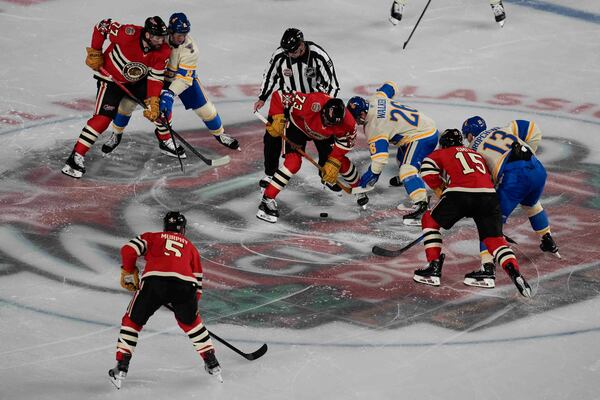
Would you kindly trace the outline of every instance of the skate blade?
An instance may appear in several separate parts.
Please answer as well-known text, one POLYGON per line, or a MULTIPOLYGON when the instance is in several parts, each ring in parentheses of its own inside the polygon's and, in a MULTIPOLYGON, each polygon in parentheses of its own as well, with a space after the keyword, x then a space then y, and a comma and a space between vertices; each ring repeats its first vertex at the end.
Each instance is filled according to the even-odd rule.
MULTIPOLYGON (((164 150, 160 150, 162 154, 169 156, 169 157, 178 158, 178 156, 177 155, 170 152, 164 150)), ((188 158, 187 157, 186 153, 184 153, 180 155, 179 158, 184 159, 188 158)))
POLYGON ((109 379, 114 386, 115 386, 117 390, 120 390, 122 385, 122 380, 113 378, 114 377, 109 377, 109 379))
POLYGON ((440 286, 440 278, 438 277, 423 277, 418 275, 414 275, 413 278, 416 282, 428 285, 435 286, 440 286))
POLYGON ((66 175, 77 179, 81 178, 83 174, 81 171, 78 171, 74 169, 67 165, 66 165, 62 168, 61 172, 66 175))
POLYGON ((479 280, 472 278, 465 278, 463 282, 466 285, 474 287, 485 288, 494 288, 495 286, 495 280, 488 278, 484 278, 483 280, 479 280))
POLYGON ((562 257, 559 253, 558 251, 553 253, 552 254, 559 259, 562 259, 562 257))
POLYGON ((267 214, 259 210, 259 211, 256 215, 257 218, 264 221, 271 223, 276 223, 278 219, 278 218, 267 214))
POLYGON ((504 26, 505 20, 503 20, 497 23, 499 24, 501 28, 504 26))

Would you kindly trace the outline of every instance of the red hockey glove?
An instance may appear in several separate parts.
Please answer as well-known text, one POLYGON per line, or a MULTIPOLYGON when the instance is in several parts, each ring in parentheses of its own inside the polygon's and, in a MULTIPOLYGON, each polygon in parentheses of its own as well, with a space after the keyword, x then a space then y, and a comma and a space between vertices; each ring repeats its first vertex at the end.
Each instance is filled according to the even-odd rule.
POLYGON ((339 173, 339 170, 341 166, 341 162, 335 158, 329 157, 326 162, 322 169, 322 179, 326 182, 330 184, 335 184, 339 173))
POLYGON ((87 47, 86 50, 87 54, 85 62, 92 70, 98 71, 102 67, 104 63, 102 51, 89 47, 87 47))
POLYGON ((121 266, 121 272, 120 285, 125 289, 132 292, 139 289, 139 278, 138 274, 139 272, 136 267, 132 273, 127 271, 121 266))
POLYGON ((280 137, 284 131, 285 126, 286 122, 285 118, 283 114, 276 114, 271 117, 272 122, 267 123, 266 128, 267 132, 273 137, 280 137))
POLYGON ((159 104, 160 102, 159 97, 155 96, 154 97, 150 97, 144 100, 145 105, 146 104, 147 108, 144 110, 143 115, 148 119, 153 122, 158 118, 160 110, 159 104))

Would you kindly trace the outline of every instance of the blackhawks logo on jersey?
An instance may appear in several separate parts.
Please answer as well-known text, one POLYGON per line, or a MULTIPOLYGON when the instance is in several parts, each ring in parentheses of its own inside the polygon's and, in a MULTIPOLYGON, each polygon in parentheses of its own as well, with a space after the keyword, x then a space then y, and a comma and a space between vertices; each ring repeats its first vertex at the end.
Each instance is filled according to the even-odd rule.
POLYGON ((138 62, 131 62, 126 64, 123 68, 122 74, 128 81, 133 82, 138 81, 148 74, 148 67, 142 63, 138 62))

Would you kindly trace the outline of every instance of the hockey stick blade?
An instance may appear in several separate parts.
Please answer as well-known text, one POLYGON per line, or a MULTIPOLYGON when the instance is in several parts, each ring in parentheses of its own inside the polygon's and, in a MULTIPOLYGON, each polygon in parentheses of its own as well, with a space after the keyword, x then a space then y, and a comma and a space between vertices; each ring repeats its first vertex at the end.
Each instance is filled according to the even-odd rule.
POLYGON ((376 245, 372 248, 372 253, 379 256, 390 257, 396 257, 400 255, 412 247, 416 244, 423 240, 424 236, 423 234, 417 238, 403 247, 396 249, 387 249, 383 247, 376 245))
POLYGON ((229 155, 225 155, 225 156, 215 159, 211 159, 209 165, 217 167, 218 166, 220 166, 228 164, 231 160, 230 156, 229 155))
POLYGON ((374 189, 374 186, 371 186, 364 188, 360 186, 359 186, 351 189, 351 194, 360 194, 369 192, 374 189))
POLYGON ((263 356, 267 352, 268 348, 267 343, 263 344, 260 348, 253 352, 247 353, 243 352, 225 340, 216 335, 212 332, 208 331, 209 335, 213 338, 220 342, 238 354, 250 361, 255 360, 263 356))

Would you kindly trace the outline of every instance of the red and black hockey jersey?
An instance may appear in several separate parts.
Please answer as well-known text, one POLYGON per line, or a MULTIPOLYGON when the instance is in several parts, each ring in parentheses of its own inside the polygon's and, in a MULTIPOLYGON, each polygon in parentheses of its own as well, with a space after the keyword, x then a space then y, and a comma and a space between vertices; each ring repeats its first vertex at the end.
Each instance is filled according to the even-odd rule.
POLYGON ((176 232, 146 232, 130 241, 121 248, 122 267, 129 272, 133 272, 136 266, 137 257, 144 256, 146 263, 141 278, 152 276, 171 277, 198 284, 200 294, 202 287, 202 268, 198 249, 183 235, 176 232))
MULTIPOLYGON (((104 19, 94 27, 92 38, 91 47, 98 50, 102 50, 105 40, 109 39, 109 45, 103 53, 104 67, 112 77, 122 83, 133 83, 147 77, 147 97, 159 96, 162 89, 165 69, 171 52, 169 45, 165 43, 157 50, 145 48, 142 42, 142 33, 143 27, 134 25, 122 25, 110 19, 104 19)), ((110 79, 97 72, 97 76, 103 79, 110 79)))
POLYGON ((434 151, 422 161, 420 172, 422 178, 432 189, 445 188, 444 192, 452 191, 469 192, 495 192, 490 173, 486 165, 482 155, 471 149, 461 146, 453 146, 451 147, 439 149, 434 151))
POLYGON ((283 94, 279 91, 273 94, 270 105, 269 115, 284 114, 284 102, 290 102, 290 121, 299 129, 309 137, 314 140, 324 140, 334 135, 334 145, 330 156, 339 160, 353 148, 356 138, 356 123, 350 112, 345 112, 344 119, 341 125, 333 126, 325 126, 321 118, 321 111, 325 103, 333 97, 321 92, 311 93, 305 93, 295 92, 291 94, 283 94))

